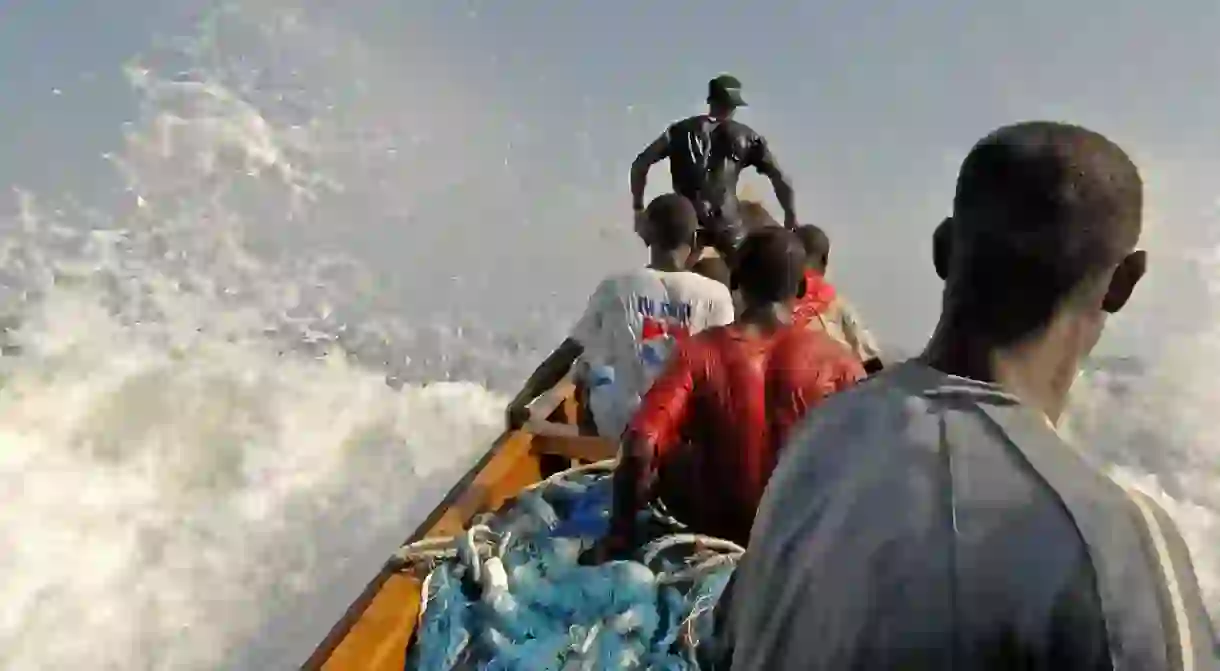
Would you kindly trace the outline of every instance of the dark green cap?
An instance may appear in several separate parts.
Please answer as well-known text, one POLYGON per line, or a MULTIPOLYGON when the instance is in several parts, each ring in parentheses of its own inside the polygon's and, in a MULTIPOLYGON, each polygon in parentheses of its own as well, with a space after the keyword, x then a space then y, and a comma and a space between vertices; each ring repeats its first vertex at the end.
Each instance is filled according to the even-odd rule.
POLYGON ((742 86, 741 81, 732 75, 722 74, 709 81, 708 88, 708 102, 721 102, 736 107, 742 107, 747 105, 741 94, 742 86))

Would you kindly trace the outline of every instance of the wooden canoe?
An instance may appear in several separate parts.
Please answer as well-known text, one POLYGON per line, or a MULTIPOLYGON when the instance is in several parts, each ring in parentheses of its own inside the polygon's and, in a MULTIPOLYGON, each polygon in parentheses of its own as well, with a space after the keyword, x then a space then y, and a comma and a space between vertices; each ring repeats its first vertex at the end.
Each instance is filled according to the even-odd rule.
MULTIPOLYGON (((531 421, 521 430, 501 434, 483 458, 451 489, 442 501, 405 542, 412 542, 429 537, 448 537, 463 531, 475 515, 497 509, 527 486, 551 474, 580 463, 599 461, 615 457, 617 447, 610 442, 589 434, 582 407, 574 385, 565 381, 531 406, 531 421)), ((300 668, 310 671, 403 671, 406 652, 417 622, 422 582, 417 576, 401 571, 393 562, 387 562, 300 668)))

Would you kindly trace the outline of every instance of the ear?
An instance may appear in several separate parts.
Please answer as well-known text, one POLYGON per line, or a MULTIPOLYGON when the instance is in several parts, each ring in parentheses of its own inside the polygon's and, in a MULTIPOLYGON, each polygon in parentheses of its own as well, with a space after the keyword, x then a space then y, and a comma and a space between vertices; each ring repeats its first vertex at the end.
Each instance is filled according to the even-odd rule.
POLYGON ((1135 287, 1145 274, 1147 267, 1147 253, 1142 250, 1137 250, 1126 256, 1118 265, 1111 278, 1107 292, 1102 302, 1102 310, 1108 313, 1116 313, 1123 308, 1133 293, 1135 287))
POLYGON ((798 300, 803 299, 807 292, 807 283, 802 275, 797 285, 797 289, 795 297, 798 300))
POLYGON ((934 232, 932 242, 934 267, 937 274, 942 280, 947 280, 951 255, 951 236, 953 221, 952 217, 948 217, 941 222, 934 232))

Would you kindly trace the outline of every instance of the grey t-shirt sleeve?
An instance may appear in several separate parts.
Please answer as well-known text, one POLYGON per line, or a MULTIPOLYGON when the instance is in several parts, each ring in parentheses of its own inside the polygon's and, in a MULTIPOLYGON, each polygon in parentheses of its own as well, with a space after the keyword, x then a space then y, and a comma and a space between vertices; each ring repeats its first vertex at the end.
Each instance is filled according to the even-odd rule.
POLYGON ((908 503, 894 485, 922 488, 918 478, 893 479, 901 465, 885 465, 886 455, 876 450, 865 426, 884 417, 860 415, 878 400, 866 385, 831 397, 802 423, 793 433, 770 480, 753 527, 747 552, 739 566, 726 620, 734 670, 869 668, 860 655, 880 641, 869 636, 886 627, 884 594, 898 588, 934 607, 933 587, 927 581, 905 580, 902 567, 921 568, 928 566, 915 543, 898 542, 903 523, 911 518, 894 513, 908 503))
POLYGON ((1077 669, 1083 671, 1110 671, 1113 667, 1109 652, 1106 627, 1097 601, 1094 572, 1086 554, 1081 553, 1066 581, 1054 600, 1049 620, 1046 657, 1051 669, 1077 669))

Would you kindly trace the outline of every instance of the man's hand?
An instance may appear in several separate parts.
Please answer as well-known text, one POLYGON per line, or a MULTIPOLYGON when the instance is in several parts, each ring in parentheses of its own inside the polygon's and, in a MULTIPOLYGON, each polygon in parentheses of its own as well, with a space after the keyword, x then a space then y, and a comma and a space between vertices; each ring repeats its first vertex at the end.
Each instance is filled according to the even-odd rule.
POLYGON ((800 225, 794 212, 786 212, 784 218, 784 227, 790 230, 795 229, 800 225))
POLYGON ((513 401, 508 406, 506 410, 506 429, 510 431, 521 429, 530 419, 530 415, 529 404, 518 401, 513 401))

